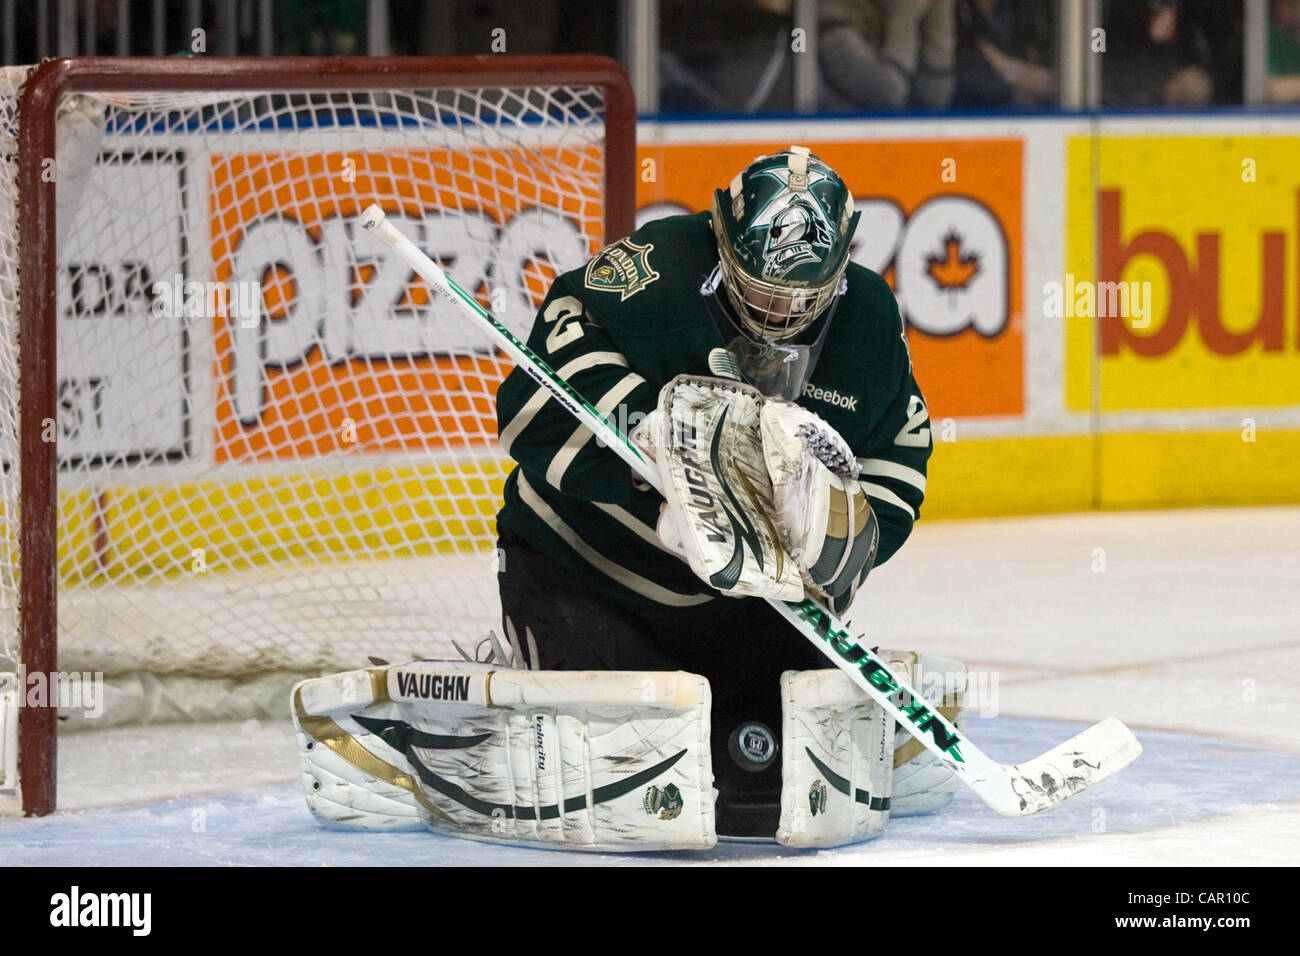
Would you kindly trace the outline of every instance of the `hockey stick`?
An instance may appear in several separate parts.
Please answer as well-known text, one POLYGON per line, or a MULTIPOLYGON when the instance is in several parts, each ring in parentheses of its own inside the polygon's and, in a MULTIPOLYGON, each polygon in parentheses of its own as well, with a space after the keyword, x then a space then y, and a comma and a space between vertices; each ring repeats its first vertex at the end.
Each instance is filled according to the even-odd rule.
MULTIPOLYGON (((809 598, 799 602, 769 602, 795 629, 819 647, 828 658, 996 811, 1007 816, 1025 816, 1047 809, 1123 769, 1139 757, 1142 748, 1127 726, 1110 717, 1033 760, 1017 765, 1001 765, 986 755, 907 683, 898 679, 871 650, 854 638, 835 616, 809 598), (900 691, 904 706, 893 702, 900 691)), ((546 363, 386 220, 380 206, 371 204, 360 217, 361 226, 379 238, 401 260, 485 329, 494 341, 525 372, 618 455, 649 485, 662 491, 659 473, 630 440, 585 400, 546 363)))

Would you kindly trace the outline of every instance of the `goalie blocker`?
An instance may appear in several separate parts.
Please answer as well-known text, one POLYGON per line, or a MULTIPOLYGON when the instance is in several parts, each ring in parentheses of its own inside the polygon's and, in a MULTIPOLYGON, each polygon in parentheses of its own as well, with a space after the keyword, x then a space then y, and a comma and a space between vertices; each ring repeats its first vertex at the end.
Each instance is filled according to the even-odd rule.
MULTIPOLYGON (((302 682, 292 692, 292 713, 300 744, 306 800, 315 817, 329 827, 366 830, 431 829, 440 833, 494 842, 533 843, 603 851, 703 849, 716 843, 709 734, 710 691, 704 678, 681 672, 590 672, 502 671, 485 664, 430 661, 360 670, 302 682)), ((956 784, 944 767, 915 768, 918 757, 896 749, 892 721, 838 671, 788 672, 782 676, 782 797, 776 841, 795 847, 828 847, 870 839, 882 833, 891 812, 892 790, 901 766, 904 780, 928 782, 924 788, 911 787, 893 813, 929 812, 948 802, 956 784)), ((911 667, 962 668, 954 661, 891 653, 891 663, 911 667)))

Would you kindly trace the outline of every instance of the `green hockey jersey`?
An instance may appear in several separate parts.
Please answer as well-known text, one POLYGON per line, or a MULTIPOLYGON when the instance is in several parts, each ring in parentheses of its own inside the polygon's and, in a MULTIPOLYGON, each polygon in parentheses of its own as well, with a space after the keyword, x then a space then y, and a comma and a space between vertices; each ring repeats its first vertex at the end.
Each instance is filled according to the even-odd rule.
MULTIPOLYGON (((655 220, 597 254, 586 266, 559 276, 542 305, 527 343, 590 403, 627 434, 654 408, 661 387, 679 374, 710 375, 709 352, 726 344, 700 289, 719 261, 708 213, 655 220)), ((660 545, 655 529, 662 497, 654 490, 638 490, 628 467, 524 373, 515 369, 497 392, 500 444, 518 464, 507 481, 498 524, 615 601, 634 608, 699 605, 720 596, 692 573, 685 561, 660 545)), ((843 436, 860 460, 862 481, 881 528, 876 565, 888 560, 908 537, 923 500, 931 443, 928 413, 913 374, 896 300, 882 277, 851 262, 847 272, 847 288, 830 323, 819 358, 798 402, 821 416, 843 436)))

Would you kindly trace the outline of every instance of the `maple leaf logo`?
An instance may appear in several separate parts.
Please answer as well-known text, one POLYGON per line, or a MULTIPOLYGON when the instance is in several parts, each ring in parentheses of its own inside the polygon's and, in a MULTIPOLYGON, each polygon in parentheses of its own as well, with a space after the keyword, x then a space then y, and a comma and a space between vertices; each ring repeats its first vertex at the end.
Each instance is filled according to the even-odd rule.
POLYGON ((962 255, 962 238, 955 232, 949 232, 944 238, 944 252, 942 256, 932 255, 927 257, 926 273, 934 280, 938 287, 954 293, 965 288, 980 271, 979 256, 974 253, 962 255))

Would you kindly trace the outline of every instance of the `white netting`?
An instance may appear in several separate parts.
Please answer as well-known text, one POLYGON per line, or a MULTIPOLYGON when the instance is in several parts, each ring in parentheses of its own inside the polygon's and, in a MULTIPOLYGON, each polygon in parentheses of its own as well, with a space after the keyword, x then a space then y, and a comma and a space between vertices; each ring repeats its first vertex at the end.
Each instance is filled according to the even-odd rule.
POLYGON ((0 68, 0 384, 0 481, 0 645, 0 671, 16 670, 18 629, 18 485, 17 462, 18 420, 17 364, 17 313, 18 252, 16 179, 17 173, 17 123, 18 93, 28 71, 21 68, 0 68))
MULTIPOLYGON (((594 87, 68 97, 61 103, 57 154, 58 242, 59 669, 231 679, 359 666, 371 655, 393 659, 446 652, 448 638, 477 640, 498 618, 493 569, 494 517, 507 465, 495 443, 494 393, 508 366, 475 328, 416 281, 351 221, 370 201, 379 202, 403 231, 517 330, 526 330, 552 275, 580 264, 602 242, 604 215, 604 131, 600 88, 594 87)), ((4 70, 0 85, 0 453, 4 455, 0 667, 16 659, 17 459, 16 324, 15 101, 25 70, 4 70)))

